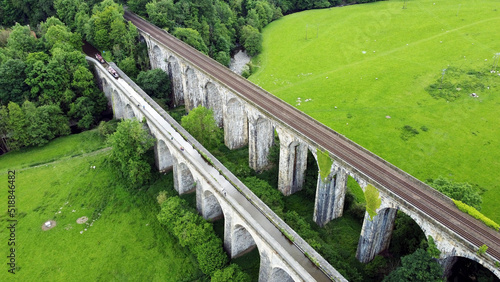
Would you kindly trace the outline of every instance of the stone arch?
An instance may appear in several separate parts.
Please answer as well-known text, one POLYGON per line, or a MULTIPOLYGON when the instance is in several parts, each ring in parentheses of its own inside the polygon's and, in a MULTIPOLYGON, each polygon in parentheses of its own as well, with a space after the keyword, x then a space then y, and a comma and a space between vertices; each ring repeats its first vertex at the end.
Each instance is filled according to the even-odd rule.
POLYGON ((205 87, 205 103, 206 107, 213 110, 213 112, 214 118, 219 127, 223 127, 223 113, 222 100, 219 92, 216 86, 212 82, 208 82, 205 87))
POLYGON ((202 105, 202 101, 199 89, 199 80, 193 68, 189 67, 186 71, 186 95, 184 101, 185 101, 186 109, 188 112, 197 107, 201 105, 202 105))
POLYGON ((135 116, 132 106, 130 104, 126 104, 125 108, 124 117, 126 119, 130 119, 135 118, 135 116))
POLYGON ((240 148, 246 145, 248 140, 248 127, 247 116, 245 111, 244 106, 237 98, 231 98, 228 102, 226 108, 224 119, 224 139, 226 146, 230 149, 235 149, 240 148))
POLYGON ((185 194, 191 192, 196 188, 196 184, 194 180, 193 176, 187 165, 183 162, 174 162, 174 187, 175 189, 180 195, 185 194))
POLYGON ((293 279, 286 271, 279 267, 274 267, 271 272, 271 274, 269 280, 271 282, 275 281, 278 282, 291 282, 295 281, 293 279))
POLYGON ((163 56, 161 49, 155 44, 152 51, 153 55, 152 59, 151 57, 152 63, 152 67, 155 68, 165 69, 165 67, 162 60, 163 56))
POLYGON ((245 227, 237 223, 233 228, 231 238, 231 258, 235 258, 244 254, 250 251, 257 246, 251 234, 247 231, 245 227))
POLYGON ((171 56, 168 59, 168 73, 172 83, 173 94, 174 94, 173 100, 174 106, 178 106, 184 104, 184 93, 183 88, 181 68, 178 61, 175 57, 171 56))
POLYGON ((500 270, 492 265, 482 260, 479 260, 473 257, 461 256, 460 255, 452 254, 439 261, 444 271, 443 276, 449 281, 461 281, 468 280, 475 276, 479 272, 483 272, 483 274, 489 274, 491 281, 498 281, 500 278, 500 270), (462 277, 464 273, 469 277, 462 277), (496 275, 496 279, 494 278, 496 275))
POLYGON ((159 171, 162 172, 168 171, 172 170, 173 166, 173 158, 168 147, 165 142, 161 139, 159 139, 156 144, 155 149, 156 163, 159 171))
POLYGON ((201 212, 203 217, 207 220, 213 221, 218 219, 224 216, 221 206, 217 198, 213 193, 208 190, 207 190, 203 192, 201 199, 201 212))

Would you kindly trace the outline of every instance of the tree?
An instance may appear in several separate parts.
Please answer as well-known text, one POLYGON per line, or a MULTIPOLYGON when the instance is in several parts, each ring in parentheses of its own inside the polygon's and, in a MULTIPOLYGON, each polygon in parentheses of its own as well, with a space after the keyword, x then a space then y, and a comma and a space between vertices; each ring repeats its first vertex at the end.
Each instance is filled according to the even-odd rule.
POLYGON ((28 53, 34 52, 36 47, 36 39, 31 33, 29 26, 22 26, 17 23, 12 29, 7 44, 7 48, 14 54, 13 58, 25 59, 28 53))
POLYGON ((243 272, 237 264, 230 264, 229 266, 222 269, 220 269, 216 271, 215 272, 211 278, 211 282, 229 282, 234 281, 247 282, 251 281, 250 277, 247 273, 243 272))
POLYGON ((14 102, 10 102, 8 105, 9 119, 8 123, 8 127, 10 130, 10 146, 12 150, 18 149, 25 145, 27 141, 28 137, 26 131, 27 122, 26 117, 20 106, 14 102))
POLYGON ((0 151, 2 154, 7 152, 10 151, 10 144, 9 137, 10 131, 9 120, 9 116, 8 111, 6 106, 4 106, 0 105, 0 151))
POLYGON ((136 120, 123 120, 118 126, 116 132, 108 137, 107 142, 113 149, 109 159, 111 163, 115 164, 119 174, 119 178, 123 179, 131 188, 138 187, 144 184, 149 180, 151 176, 150 174, 151 168, 150 164, 146 161, 145 154, 154 144, 154 140, 144 128, 142 124, 136 120))
POLYGON ((454 199, 462 202, 479 210, 481 209, 482 200, 477 190, 473 188, 470 184, 466 183, 457 183, 450 180, 446 178, 440 176, 429 184, 434 188, 439 191, 448 196, 454 199))
POLYGON ((51 140, 58 136, 66 135, 70 133, 70 130, 68 120, 63 114, 58 105, 43 105, 37 108, 32 102, 25 101, 22 107, 25 114, 27 123, 26 130, 28 137, 25 143, 25 146, 33 146, 37 145, 39 146, 47 143, 51 140))
POLYGON ((16 59, 8 59, 6 62, 0 65, 0 105, 7 105, 9 102, 22 103, 24 99, 26 99, 29 89, 28 85, 23 81, 26 79, 25 72, 26 64, 22 60, 16 59))
POLYGON ((217 125, 213 116, 213 111, 206 108, 202 106, 200 106, 190 111, 188 115, 182 117, 181 124, 189 133, 205 147, 210 148, 216 147, 221 141, 222 134, 221 130, 217 125))
POLYGON ((442 281, 443 270, 439 264, 425 251, 422 249, 417 249, 413 254, 406 256, 401 259, 402 262, 402 266, 398 268, 385 277, 383 281, 388 282, 402 282, 406 281, 410 282, 419 281, 425 282, 432 281, 442 281))
POLYGON ((137 83, 146 93, 152 97, 157 98, 168 104, 170 100, 171 90, 171 82, 169 77, 167 73, 160 69, 152 69, 154 70, 141 71, 137 77, 137 83))
POLYGON ((153 0, 145 5, 147 13, 151 22, 156 25, 167 30, 168 31, 173 29, 175 25, 174 16, 176 11, 174 5, 173 0, 153 0))
POLYGON ((173 31, 173 35, 183 41, 196 49, 205 54, 208 54, 208 49, 198 31, 191 28, 176 28, 174 32, 173 31))
POLYGON ((240 40, 240 41, 250 56, 254 56, 261 52, 262 48, 262 36, 259 31, 259 30, 249 25, 245 25, 242 29, 240 40))

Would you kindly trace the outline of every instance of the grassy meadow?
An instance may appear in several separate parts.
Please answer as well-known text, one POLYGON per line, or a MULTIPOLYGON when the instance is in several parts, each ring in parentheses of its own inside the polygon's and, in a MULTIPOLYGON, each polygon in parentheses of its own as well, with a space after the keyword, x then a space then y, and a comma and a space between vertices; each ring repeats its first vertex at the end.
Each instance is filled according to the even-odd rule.
MULTIPOLYGON (((156 218, 159 208, 156 199, 157 192, 173 186, 172 175, 162 176, 153 184, 133 194, 117 184, 111 168, 107 167, 105 159, 110 151, 101 149, 106 145, 94 130, 79 134, 59 138, 43 147, 13 152, 0 157, 0 178, 7 182, 7 169, 16 169, 16 202, 18 222, 16 232, 16 261, 18 269, 15 275, 8 273, 6 264, 0 273, 0 281, 192 281, 203 275, 199 270, 196 259, 160 226, 156 218), (58 225, 47 231, 42 231, 41 226, 46 220, 55 220, 58 225), (88 216, 87 224, 77 224, 76 220, 83 216, 88 216)), ((5 226, 7 198, 1 204, 2 209, 1 220, 5 226)), ((1 228, 0 237, 5 243, 9 235, 6 228, 1 228)), ((7 254, 7 243, 1 252, 7 254)))
MULTIPOLYGON (((263 31, 263 52, 255 59, 261 66, 249 79, 304 112, 423 181, 443 176, 458 182, 467 182, 484 190, 482 213, 500 223, 500 139, 500 110, 500 73, 491 73, 495 59, 495 53, 500 53, 500 0, 462 0, 422 1, 409 0, 403 10, 403 1, 389 1, 302 12, 286 16, 268 25, 263 31), (434 92, 426 91, 434 84, 434 92), (479 97, 470 97, 473 91, 479 97)), ((500 72, 500 61, 496 69, 500 72)))

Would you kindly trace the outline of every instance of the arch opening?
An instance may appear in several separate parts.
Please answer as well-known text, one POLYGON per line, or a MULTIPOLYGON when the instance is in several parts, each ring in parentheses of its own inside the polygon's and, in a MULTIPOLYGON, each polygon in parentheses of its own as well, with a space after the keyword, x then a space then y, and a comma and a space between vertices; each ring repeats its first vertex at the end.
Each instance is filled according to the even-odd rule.
POLYGON ((203 217, 207 220, 211 221, 215 221, 224 218, 224 217, 221 206, 218 200, 215 195, 211 192, 207 190, 203 193, 201 207, 201 212, 203 217))
POLYGON ((156 145, 156 152, 155 152, 157 163, 158 170, 161 172, 165 172, 169 171, 173 169, 173 158, 168 147, 164 141, 160 139, 159 139, 156 145))
POLYGON ((231 249, 231 258, 236 258, 253 250, 256 246, 255 242, 253 238, 250 233, 246 229, 246 228, 238 224, 234 226, 231 238, 232 238, 231 249))
POLYGON ((188 167, 185 163, 181 162, 180 163, 174 162, 174 187, 175 189, 179 194, 180 195, 188 193, 195 191, 196 185, 192 174, 188 167))
POLYGON ((156 45, 153 48, 153 55, 152 62, 153 68, 159 68, 164 70, 165 68, 162 58, 163 56, 160 48, 156 45))
POLYGON ((292 278, 286 271, 279 267, 274 267, 272 270, 269 281, 272 282, 274 281, 279 282, 292 282, 294 281, 292 278))
POLYGON ((127 104, 125 108, 124 118, 126 119, 130 119, 135 118, 135 115, 133 110, 131 106, 129 105, 131 104, 127 104))
POLYGON ((485 267, 480 263, 468 258, 459 256, 452 256, 443 260, 442 263, 444 270, 444 277, 446 277, 448 281, 471 281, 469 282, 478 281, 500 281, 500 277, 497 277, 492 271, 485 267))

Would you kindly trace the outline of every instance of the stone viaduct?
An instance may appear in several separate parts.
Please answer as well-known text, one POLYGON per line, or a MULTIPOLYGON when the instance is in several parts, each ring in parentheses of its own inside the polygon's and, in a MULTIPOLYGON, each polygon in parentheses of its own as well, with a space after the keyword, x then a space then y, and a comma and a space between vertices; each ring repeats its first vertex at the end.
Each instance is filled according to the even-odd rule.
POLYGON ((144 122, 144 126, 156 140, 155 149, 156 164, 160 171, 173 170, 175 190, 180 194, 195 192, 198 212, 207 220, 224 219, 224 248, 231 258, 237 257, 257 247, 260 255, 260 264, 259 281, 346 281, 338 272, 272 211, 193 138, 172 118, 118 68, 114 64, 110 63, 120 75, 120 79, 114 79, 101 64, 91 57, 86 58, 95 68, 94 74, 107 98, 116 119, 136 119, 144 122))
MULTIPOLYGON (((369 185, 373 186, 378 190, 381 204, 376 210, 377 214, 372 220, 366 212, 356 255, 361 262, 369 262, 389 245, 397 210, 410 216, 419 225, 426 237, 431 235, 441 253, 440 261, 445 269, 450 269, 456 257, 463 257, 476 261, 500 277, 500 269, 494 265, 499 259, 487 254, 481 256, 476 254, 478 247, 414 206, 401 198, 375 180, 305 136, 297 129, 292 127, 260 107, 230 86, 214 76, 217 70, 207 71, 194 58, 181 55, 178 49, 170 47, 158 38, 159 31, 153 36, 129 14, 128 19, 133 21, 147 45, 152 68, 160 68, 169 74, 172 79, 175 105, 185 105, 188 111, 200 105, 212 109, 217 122, 224 130, 224 139, 226 146, 233 149, 249 145, 249 165, 258 172, 269 166, 268 154, 275 143, 275 135, 279 138, 280 153, 279 170, 279 190, 285 195, 289 195, 300 190, 304 182, 308 151, 318 160, 318 152, 325 152, 334 161, 330 168, 319 168, 326 171, 326 177, 320 177, 322 173, 318 173, 314 217, 316 223, 323 226, 333 219, 342 216, 348 175, 355 179, 363 190, 369 185)), ((401 175, 428 190, 435 197, 451 203, 449 198, 427 186, 411 176, 401 171, 401 175)), ((192 48, 163 32, 173 44, 192 50, 192 48)), ((349 140, 359 150, 366 150, 349 140)), ((212 216, 217 216, 221 213, 214 210, 212 216)), ((245 79, 235 75, 235 80, 245 79)), ((377 157, 388 166, 393 166, 377 157)))

